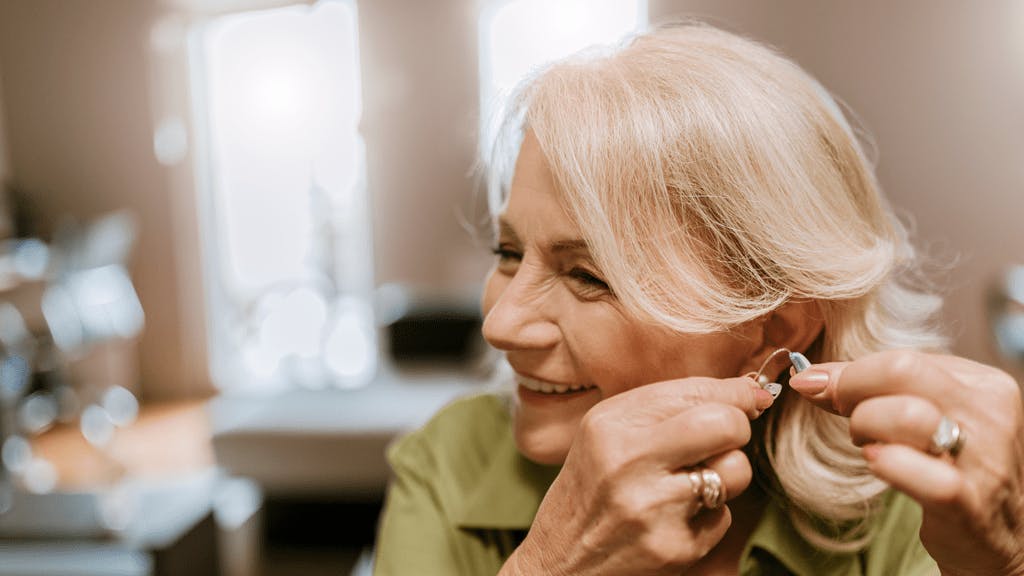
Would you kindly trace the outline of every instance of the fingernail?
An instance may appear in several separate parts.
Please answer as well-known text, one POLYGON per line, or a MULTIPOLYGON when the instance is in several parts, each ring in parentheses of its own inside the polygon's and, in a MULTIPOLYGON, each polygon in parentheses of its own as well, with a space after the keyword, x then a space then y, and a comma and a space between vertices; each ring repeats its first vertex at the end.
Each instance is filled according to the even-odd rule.
POLYGON ((820 393, 825 390, 828 385, 830 377, 829 373, 823 371, 810 368, 791 377, 789 384, 793 388, 802 394, 809 395, 814 395, 820 393))
POLYGON ((755 392, 756 404, 755 404, 758 411, 763 411, 772 405, 775 399, 775 397, 769 392, 759 387, 755 392))

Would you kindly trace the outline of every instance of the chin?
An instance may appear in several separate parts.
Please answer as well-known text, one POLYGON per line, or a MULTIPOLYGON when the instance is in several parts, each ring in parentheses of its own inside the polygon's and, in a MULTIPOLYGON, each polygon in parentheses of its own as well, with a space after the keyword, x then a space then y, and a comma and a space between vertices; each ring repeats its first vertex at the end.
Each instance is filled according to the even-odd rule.
POLYGON ((514 428, 514 438, 518 451, 526 458, 536 463, 544 465, 559 466, 564 463, 570 448, 579 422, 535 422, 516 411, 514 428))
POLYGON ((530 445, 524 445, 517 441, 517 446, 518 450, 524 457, 533 462, 541 465, 552 466, 560 466, 564 463, 568 453, 568 448, 561 449, 557 447, 538 447, 530 445))

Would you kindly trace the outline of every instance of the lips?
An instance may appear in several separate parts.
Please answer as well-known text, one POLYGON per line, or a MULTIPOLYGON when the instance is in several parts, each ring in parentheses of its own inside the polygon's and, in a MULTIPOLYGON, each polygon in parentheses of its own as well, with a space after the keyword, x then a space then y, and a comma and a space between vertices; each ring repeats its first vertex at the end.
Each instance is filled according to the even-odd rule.
POLYGON ((537 379, 516 373, 515 380, 520 386, 532 391, 545 394, 568 394, 592 389, 597 387, 591 384, 566 384, 554 383, 537 379))

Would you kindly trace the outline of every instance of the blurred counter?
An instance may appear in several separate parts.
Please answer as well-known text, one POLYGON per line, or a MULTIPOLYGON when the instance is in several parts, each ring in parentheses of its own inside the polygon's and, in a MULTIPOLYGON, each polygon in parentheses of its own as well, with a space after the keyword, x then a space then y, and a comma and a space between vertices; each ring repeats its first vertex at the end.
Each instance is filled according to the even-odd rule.
POLYGON ((386 446, 398 435, 421 426, 439 409, 459 396, 483 391, 483 384, 470 376, 452 372, 383 373, 370 386, 348 390, 294 390, 266 397, 237 397, 224 395, 211 401, 209 406, 213 432, 213 447, 217 462, 231 474, 254 479, 268 494, 288 496, 334 496, 352 498, 380 498, 391 474, 384 456, 386 446))

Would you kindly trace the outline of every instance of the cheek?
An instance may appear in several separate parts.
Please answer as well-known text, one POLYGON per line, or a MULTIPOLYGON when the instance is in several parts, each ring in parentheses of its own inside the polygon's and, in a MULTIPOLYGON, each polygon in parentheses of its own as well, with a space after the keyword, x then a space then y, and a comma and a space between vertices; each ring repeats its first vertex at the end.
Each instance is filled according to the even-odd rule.
POLYGON ((581 314, 572 316, 571 341, 568 347, 573 351, 573 359, 579 369, 587 375, 585 379, 598 386, 604 397, 609 397, 645 383, 653 382, 653 372, 658 365, 657 356, 651 354, 650 342, 636 334, 633 330, 612 318, 588 317, 581 314))
POLYGON ((628 323, 610 322, 585 323, 574 330, 576 359, 591 381, 598 385, 605 397, 617 394, 642 385, 666 380, 697 376, 726 378, 740 375, 740 364, 746 353, 746 345, 726 335, 685 336, 637 327, 628 323))

